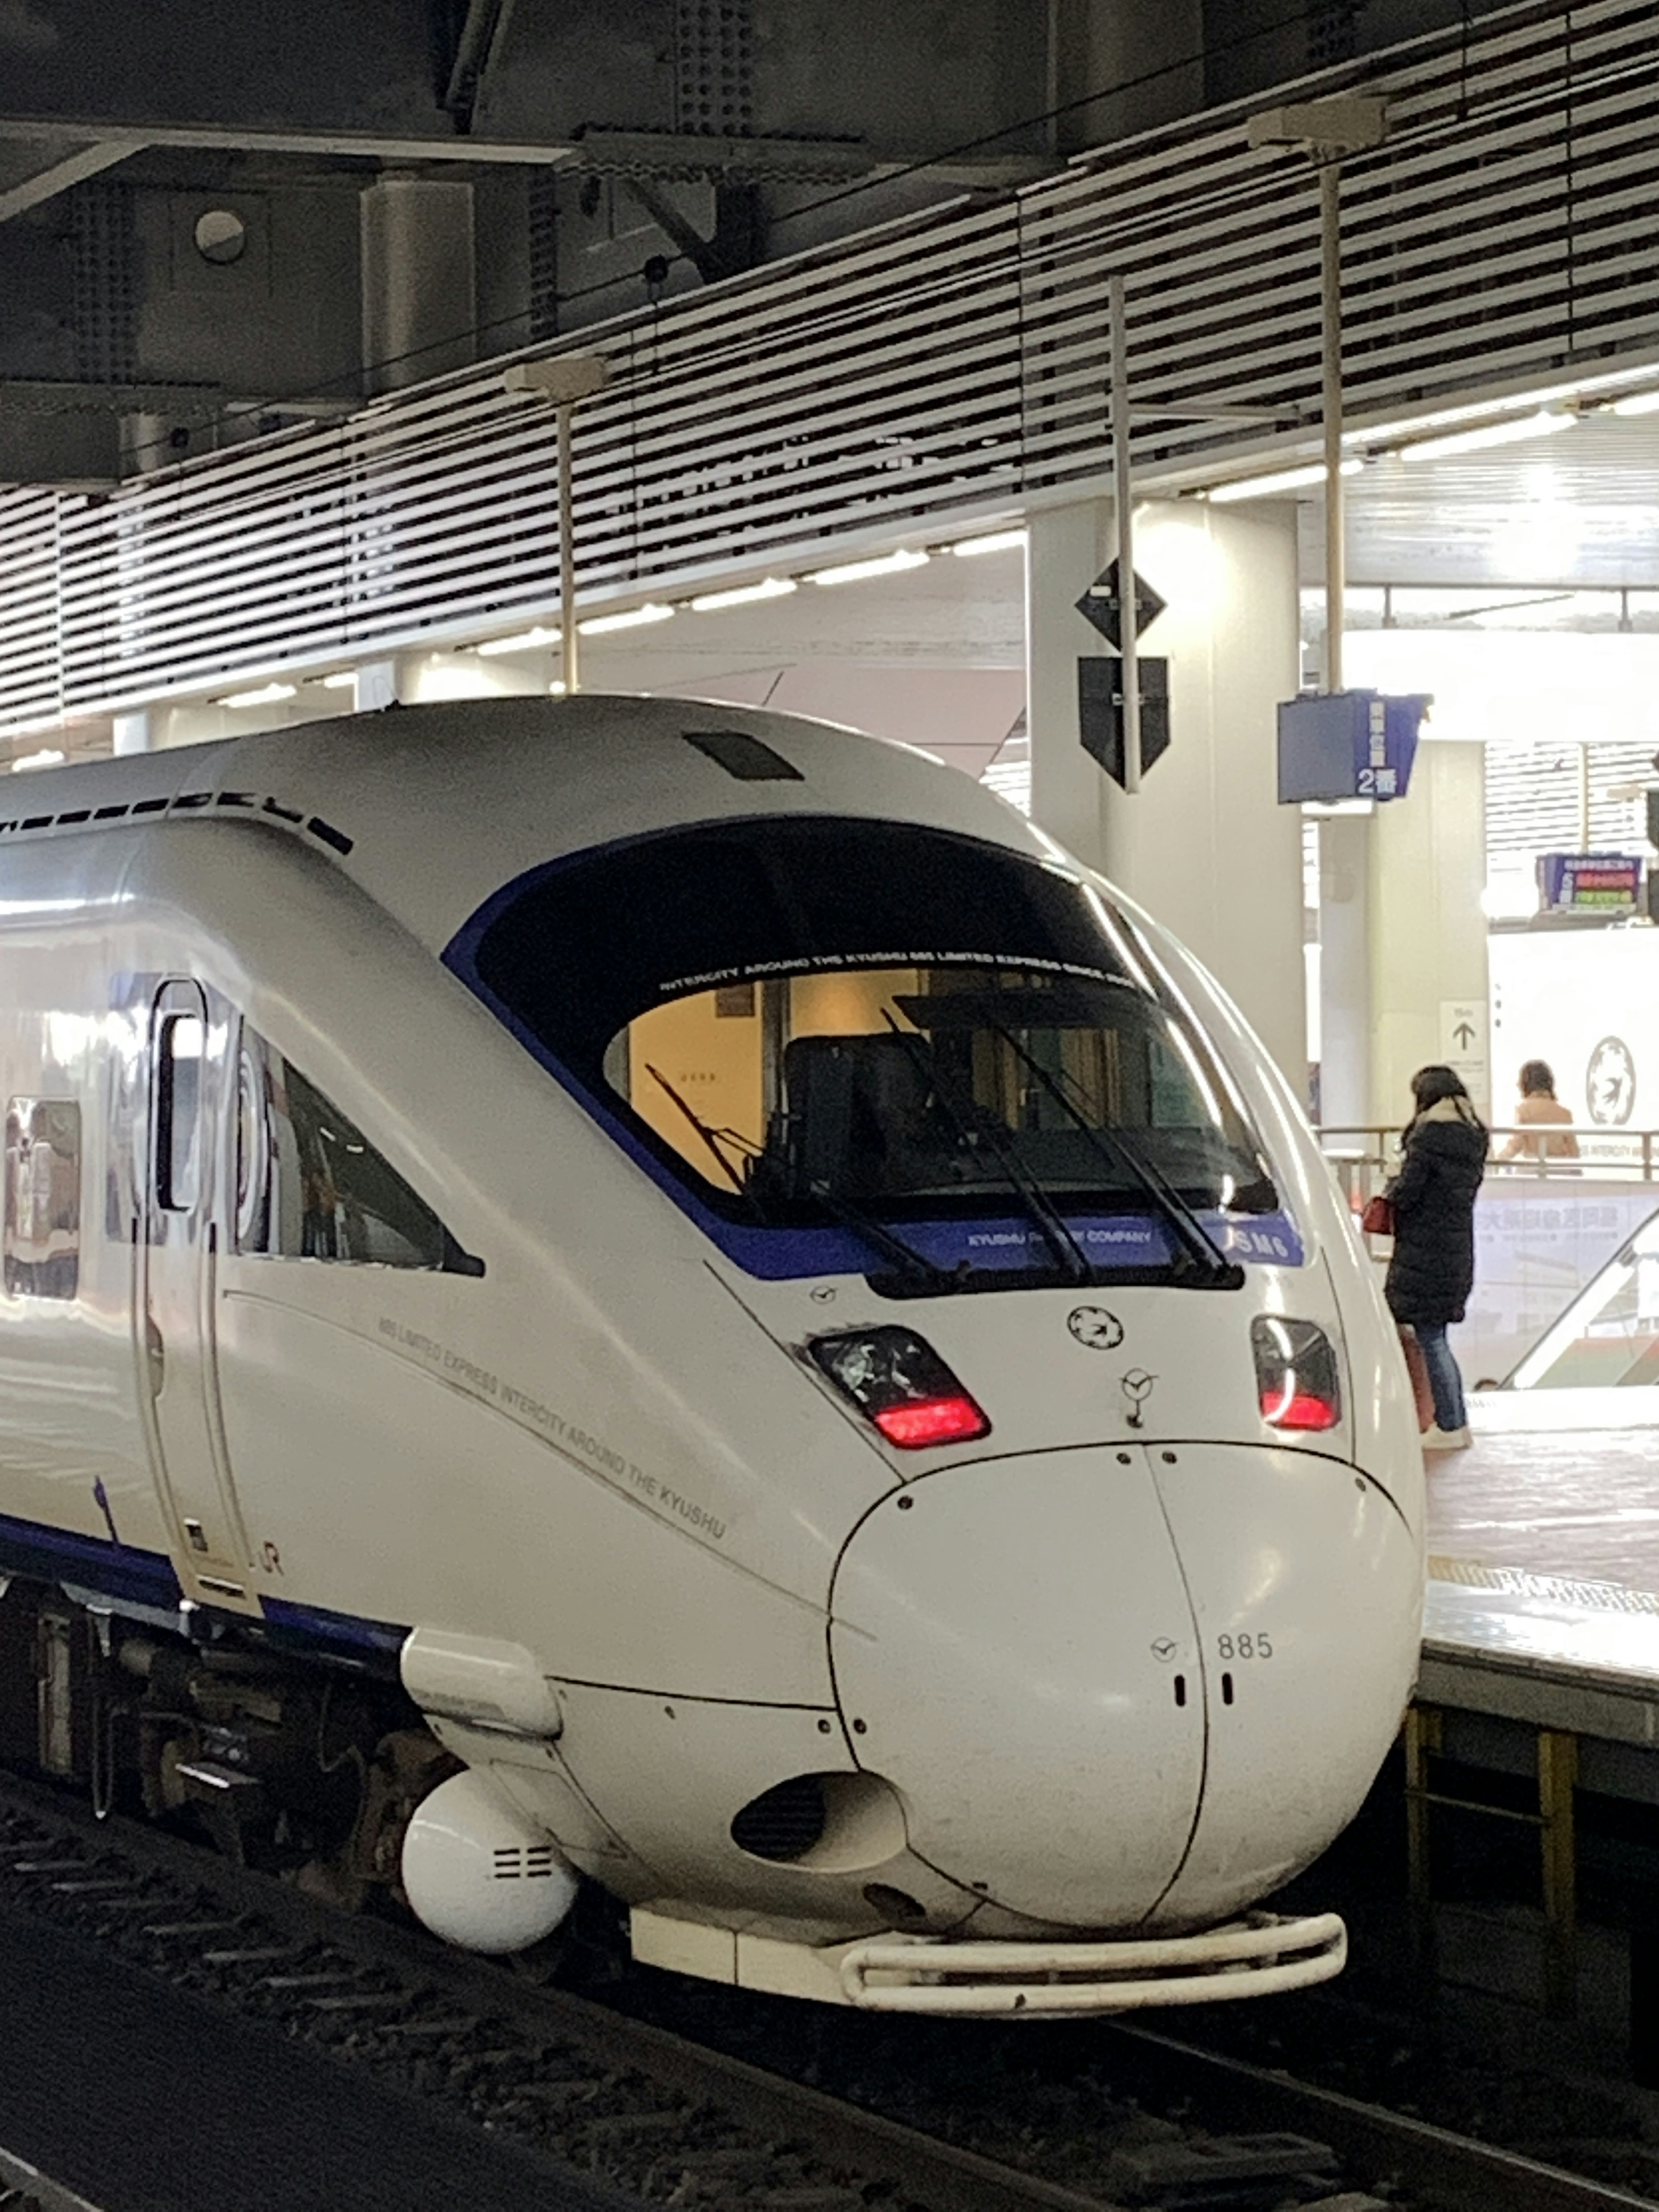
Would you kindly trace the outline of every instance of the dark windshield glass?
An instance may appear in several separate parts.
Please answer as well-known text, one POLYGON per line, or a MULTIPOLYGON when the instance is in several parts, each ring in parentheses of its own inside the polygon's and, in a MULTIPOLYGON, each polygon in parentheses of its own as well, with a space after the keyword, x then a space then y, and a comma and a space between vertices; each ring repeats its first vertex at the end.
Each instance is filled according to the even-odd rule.
POLYGON ((1218 1065, 1171 994, 1133 927, 1071 874, 993 846, 910 826, 793 817, 676 832, 557 866, 516 891, 486 924, 473 954, 477 979, 540 1043, 599 1097, 619 1107, 708 1198, 779 1224, 818 1218, 830 1200, 921 1217, 985 1208, 1032 1182, 1060 1201, 1145 1206, 1148 1170, 1194 1204, 1265 1212, 1278 1203, 1257 1143, 1218 1065))

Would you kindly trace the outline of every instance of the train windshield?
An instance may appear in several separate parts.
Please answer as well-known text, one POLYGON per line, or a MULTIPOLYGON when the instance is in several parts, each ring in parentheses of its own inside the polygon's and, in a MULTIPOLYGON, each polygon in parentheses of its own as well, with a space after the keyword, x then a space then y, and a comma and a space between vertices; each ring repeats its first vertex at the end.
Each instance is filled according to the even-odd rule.
POLYGON ((775 1226, 873 1213, 922 1219, 1012 1210, 1273 1212, 1279 1203, 1264 1155, 1227 1075, 1135 924, 1070 872, 983 842, 916 826, 798 817, 696 826, 579 856, 511 888, 483 918, 466 964, 512 1023, 719 1212, 775 1226))

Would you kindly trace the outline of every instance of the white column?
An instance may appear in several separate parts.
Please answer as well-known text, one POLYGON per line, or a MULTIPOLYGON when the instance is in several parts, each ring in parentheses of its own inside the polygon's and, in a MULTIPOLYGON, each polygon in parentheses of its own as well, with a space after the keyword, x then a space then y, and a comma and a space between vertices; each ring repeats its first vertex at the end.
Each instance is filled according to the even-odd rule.
POLYGON ((1170 750, 1145 772, 1140 793, 1128 799, 1082 750, 1078 734, 1076 659, 1105 647, 1074 605, 1115 552, 1114 508, 1109 500, 1087 501, 1030 519, 1028 580, 1028 647, 1034 819, 1165 922, 1217 977, 1243 1012, 1301 1097, 1307 1073, 1300 810, 1276 804, 1276 706, 1297 689, 1297 586, 1294 508, 1273 503, 1213 508, 1200 501, 1152 501, 1136 511, 1136 567, 1167 605, 1140 638, 1142 653, 1170 660, 1170 750))
POLYGON ((143 752, 152 749, 155 740, 153 726, 153 710, 140 709, 116 715, 112 719, 112 751, 118 756, 143 752))
POLYGON ((1370 931, 1372 1118, 1383 1126, 1401 1124, 1410 1110, 1409 1079, 1419 1067, 1437 1061, 1457 1066, 1483 1116, 1491 1113, 1487 922, 1480 898, 1486 878, 1483 745, 1474 741, 1426 740, 1419 745, 1407 797, 1378 806, 1370 830, 1370 931), (1455 1034, 1453 1008, 1474 1009, 1473 1040, 1455 1034))
POLYGON ((1110 501, 1089 501, 1035 515, 1028 524, 1026 632, 1032 818, 1087 865, 1102 869, 1105 863, 1103 774, 1079 742, 1075 661, 1108 653, 1105 642, 1076 611, 1075 603, 1113 558, 1115 549, 1114 509, 1110 501))
POLYGON ((1319 820, 1319 940, 1320 1121, 1326 1127, 1352 1130, 1368 1127, 1373 1119, 1371 1078, 1371 978, 1369 940, 1372 823, 1370 817, 1332 816, 1319 820))
POLYGON ((367 187, 360 196, 363 349, 368 390, 389 392, 466 366, 476 358, 476 280, 471 187, 468 183, 390 175, 367 187))

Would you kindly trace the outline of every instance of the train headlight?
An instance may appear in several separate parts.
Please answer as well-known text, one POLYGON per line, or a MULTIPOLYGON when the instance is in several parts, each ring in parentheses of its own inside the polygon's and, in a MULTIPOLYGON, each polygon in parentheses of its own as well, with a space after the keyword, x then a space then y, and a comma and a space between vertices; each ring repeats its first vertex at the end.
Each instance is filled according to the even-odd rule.
POLYGON ((976 1439, 990 1433, 989 1419, 933 1349, 911 1331, 894 1325, 814 1340, 806 1348, 814 1363, 893 1445, 912 1449, 976 1439))
POLYGON ((1327 1431, 1337 1425, 1342 1413, 1336 1351, 1321 1328, 1311 1322, 1259 1316, 1250 1324, 1261 1417, 1268 1425, 1283 1431, 1327 1431))

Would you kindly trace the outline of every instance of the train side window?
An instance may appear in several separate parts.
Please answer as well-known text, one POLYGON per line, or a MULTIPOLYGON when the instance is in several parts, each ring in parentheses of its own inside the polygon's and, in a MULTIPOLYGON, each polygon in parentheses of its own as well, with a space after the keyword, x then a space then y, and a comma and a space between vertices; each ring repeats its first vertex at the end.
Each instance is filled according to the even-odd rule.
POLYGON ((200 1190, 200 1134, 201 1074, 205 1042, 205 1024, 198 1015, 181 1012, 166 1015, 160 1024, 157 1042, 157 1136, 156 1147, 157 1200, 163 1210, 188 1212, 196 1207, 200 1190))
POLYGON ((250 1030, 245 1029, 238 1072, 235 1245, 240 1253, 480 1274, 483 1264, 463 1251, 441 1220, 355 1126, 292 1063, 250 1030))
POLYGON ((8 1293, 72 1300, 77 1293, 80 1229, 81 1109, 76 1102, 15 1097, 8 1102, 3 1218, 3 1281, 8 1293))

